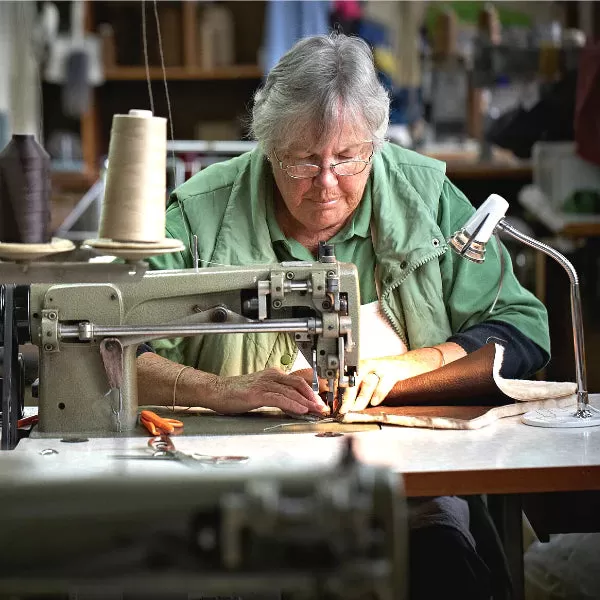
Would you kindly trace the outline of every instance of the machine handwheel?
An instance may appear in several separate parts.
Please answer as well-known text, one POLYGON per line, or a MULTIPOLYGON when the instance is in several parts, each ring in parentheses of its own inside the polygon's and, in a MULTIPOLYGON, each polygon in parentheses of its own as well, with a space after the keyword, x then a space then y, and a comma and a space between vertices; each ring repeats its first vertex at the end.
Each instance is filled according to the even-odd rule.
MULTIPOLYGON (((18 322, 23 328, 22 317, 24 312, 28 312, 28 307, 22 304, 20 308, 16 302, 16 297, 23 297, 23 287, 10 284, 0 285, 0 359, 1 367, 0 388, 2 399, 2 420, 0 449, 5 450, 13 449, 18 441, 18 434, 17 423, 23 412, 23 383, 24 379, 23 362, 19 356, 19 331, 18 322)), ((24 295, 28 303, 28 295, 27 291, 24 295)))

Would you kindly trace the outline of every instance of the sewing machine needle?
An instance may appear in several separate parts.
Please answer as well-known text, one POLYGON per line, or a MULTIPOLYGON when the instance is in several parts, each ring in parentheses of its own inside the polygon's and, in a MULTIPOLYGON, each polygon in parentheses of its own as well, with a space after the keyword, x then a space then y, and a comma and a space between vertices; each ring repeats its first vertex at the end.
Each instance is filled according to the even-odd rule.
POLYGON ((315 393, 319 395, 319 384, 317 370, 317 353, 316 348, 313 347, 312 352, 312 367, 313 371, 312 388, 315 393))

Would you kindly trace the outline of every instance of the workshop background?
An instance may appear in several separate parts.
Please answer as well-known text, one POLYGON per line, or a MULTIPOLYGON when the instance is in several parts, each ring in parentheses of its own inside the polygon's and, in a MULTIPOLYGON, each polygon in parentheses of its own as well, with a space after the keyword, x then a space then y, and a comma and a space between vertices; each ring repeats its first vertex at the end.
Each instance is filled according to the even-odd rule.
MULTIPOLYGON (((18 99, 28 130, 35 131, 52 158, 52 233, 77 241, 96 236, 112 115, 132 108, 154 108, 155 115, 172 116, 168 164, 171 189, 208 164, 241 153, 254 145, 246 136, 245 125, 253 95, 268 69, 299 37, 337 29, 361 36, 373 46, 378 70, 392 97, 390 140, 448 162, 448 174, 477 207, 490 193, 501 193, 511 204, 509 215, 519 226, 568 255, 581 275, 590 391, 600 390, 600 371, 593 368, 600 354, 600 314, 594 309, 599 300, 600 166, 598 140, 600 2, 352 2, 203 2, 189 1, 129 2, 99 1, 74 2, 0 2, 0 148, 10 139, 13 104, 18 99), (64 54, 80 47, 87 58, 83 70, 66 72, 64 54), (144 57, 142 10, 145 10, 147 70, 144 57), (486 51, 491 44, 503 50, 492 60, 486 51), (33 51, 23 45, 34 39, 33 51), (18 31, 11 27, 16 14, 18 31)), ((558 380, 572 378, 573 360, 567 277, 557 264, 550 264, 543 255, 508 241, 521 282, 548 304, 553 357, 543 377, 558 380)))
MULTIPOLYGON (((573 262, 581 277, 589 391, 600 393, 600 311, 596 310, 600 302, 600 1, 423 2, 419 1, 234 1, 230 2, 180 1, 141 2, 88 0, 83 2, 0 2, 0 149, 10 140, 16 98, 27 100, 20 112, 52 158, 52 232, 59 237, 80 241, 94 236, 98 229, 112 114, 128 112, 130 108, 153 109, 156 116, 173 116, 169 133, 168 178, 170 189, 211 163, 239 154, 254 146, 244 128, 252 98, 269 68, 302 36, 329 32, 333 28, 364 37, 374 49, 377 68, 393 99, 389 140, 446 161, 448 175, 477 207, 491 193, 499 193, 510 202, 509 221, 561 251, 573 262), (64 55, 75 51, 86 56, 77 69, 66 69, 64 55), (11 27, 17 14, 19 28, 11 27)), ((505 240, 511 251, 518 276, 548 306, 553 357, 542 377, 549 380, 572 380, 574 363, 568 280, 564 270, 541 254, 505 240)), ((530 588, 530 598, 542 597, 530 588)))
MULTIPOLYGON (((533 233, 569 256, 581 275, 590 391, 600 390, 600 370, 593 369, 600 355, 600 314, 594 309, 599 300, 600 164, 598 141, 600 3, 590 1, 425 2, 353 1, 242 2, 161 1, 154 3, 98 0, 78 2, 0 2, 0 148, 10 140, 12 104, 18 97, 28 130, 36 131, 53 161, 51 232, 77 241, 96 236, 100 214, 103 176, 113 113, 126 113, 131 107, 150 108, 150 90, 156 115, 168 116, 167 96, 172 113, 168 184, 173 188, 202 167, 252 148, 245 127, 252 97, 267 70, 303 35, 325 33, 333 28, 361 36, 373 46, 379 71, 393 98, 389 139, 448 162, 448 174, 477 207, 491 192, 503 195, 511 204, 509 214, 525 232, 533 233), (87 57, 83 69, 66 72, 64 55, 79 48, 87 57), (141 10, 146 12, 146 70, 141 10), (503 48, 492 60, 486 51, 490 45, 503 48), (160 27, 164 73, 156 21, 160 27), (33 38, 33 51, 22 45, 33 38), (18 18, 19 32, 10 26, 18 18)), ((566 274, 540 254, 508 241, 521 282, 548 304, 553 356, 543 377, 558 380, 572 378, 573 353, 566 274)))
MULTIPOLYGON (((600 352, 600 314, 594 309, 599 299, 600 169, 598 143, 590 124, 598 104, 598 45, 600 7, 597 2, 369 2, 229 2, 161 1, 156 3, 165 70, 163 75, 153 2, 85 1, 76 12, 72 2, 57 2, 55 15, 45 2, 0 2, 0 147, 4 147, 11 133, 11 89, 26 85, 28 127, 37 129, 53 164, 52 231, 61 237, 81 240, 95 235, 100 214, 103 168, 107 154, 112 114, 125 113, 132 107, 149 108, 149 86, 157 115, 168 116, 167 89, 173 119, 169 181, 171 188, 210 163, 241 153, 253 145, 246 137, 245 124, 251 100, 266 71, 299 37, 337 29, 364 37, 374 48, 378 69, 393 98, 389 139, 447 161, 449 176, 477 206, 494 191, 506 197, 511 205, 509 215, 521 226, 568 255, 580 272, 584 301, 589 390, 600 390, 600 370, 593 369, 600 352), (66 73, 61 57, 79 44, 88 57, 83 71, 66 73), (141 9, 145 7, 148 71, 145 67, 141 9), (502 60, 490 60, 486 47, 502 46, 502 60), (10 26, 10 10, 18 10, 21 25, 16 33, 10 26), (28 34, 36 40, 35 51, 21 51, 28 34), (595 83, 578 86, 584 77, 595 83)), ((567 278, 558 265, 548 263, 543 255, 509 243, 520 280, 549 305, 553 355, 544 377, 559 380, 572 377, 573 356, 567 278)))

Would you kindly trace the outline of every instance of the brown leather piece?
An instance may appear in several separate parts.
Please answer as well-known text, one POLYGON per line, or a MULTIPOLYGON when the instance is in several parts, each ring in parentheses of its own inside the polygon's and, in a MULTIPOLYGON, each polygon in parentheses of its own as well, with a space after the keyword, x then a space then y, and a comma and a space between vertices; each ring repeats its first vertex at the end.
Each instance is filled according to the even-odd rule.
POLYGON ((514 400, 502 393, 495 383, 493 377, 493 367, 495 352, 495 345, 491 343, 460 359, 433 371, 398 382, 387 397, 383 404, 384 406, 498 406, 514 402, 514 400))

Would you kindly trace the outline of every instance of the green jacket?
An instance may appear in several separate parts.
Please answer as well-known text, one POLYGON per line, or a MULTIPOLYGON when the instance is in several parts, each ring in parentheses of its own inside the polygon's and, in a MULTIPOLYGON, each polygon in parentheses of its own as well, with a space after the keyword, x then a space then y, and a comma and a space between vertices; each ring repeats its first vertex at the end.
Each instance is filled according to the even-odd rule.
MULTIPOLYGON (((519 284, 513 273, 507 251, 503 249, 507 263, 502 290, 492 316, 487 313, 497 293, 500 270, 499 252, 495 243, 488 244, 485 265, 474 264, 450 251, 446 241, 475 211, 466 198, 446 177, 443 163, 391 144, 386 144, 374 157, 371 172, 372 222, 382 304, 384 312, 409 349, 440 344, 453 334, 489 319, 510 323, 549 353, 547 314, 541 302, 519 284)), ((277 262, 266 220, 266 202, 272 201, 274 183, 269 163, 257 149, 231 160, 213 165, 193 176, 173 193, 167 210, 166 235, 189 243, 190 231, 198 235, 200 266, 264 264, 277 262)), ((153 344, 157 352, 177 362, 222 375, 238 375, 274 366, 285 369, 292 364, 297 352, 296 344, 288 334, 247 334, 208 335, 192 338, 158 341, 153 344)), ((185 251, 153 258, 150 265, 156 269, 192 268, 193 264, 189 244, 185 251)))

